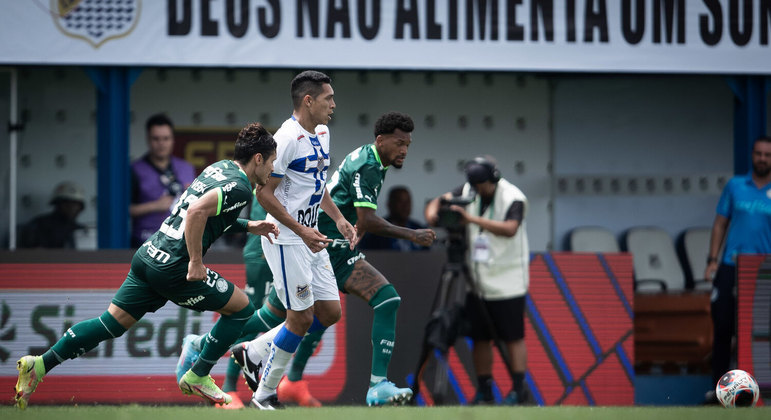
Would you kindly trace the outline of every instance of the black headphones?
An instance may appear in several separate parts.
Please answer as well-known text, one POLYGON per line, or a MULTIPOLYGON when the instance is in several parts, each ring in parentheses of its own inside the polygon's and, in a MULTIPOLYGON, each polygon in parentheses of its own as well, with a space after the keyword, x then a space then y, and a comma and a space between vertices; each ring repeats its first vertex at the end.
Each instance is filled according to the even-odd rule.
POLYGON ((487 174, 486 180, 496 183, 501 179, 501 174, 499 170, 494 163, 483 157, 479 156, 470 161, 466 163, 465 167, 465 171, 468 177, 470 169, 474 166, 481 166, 486 170, 487 174))

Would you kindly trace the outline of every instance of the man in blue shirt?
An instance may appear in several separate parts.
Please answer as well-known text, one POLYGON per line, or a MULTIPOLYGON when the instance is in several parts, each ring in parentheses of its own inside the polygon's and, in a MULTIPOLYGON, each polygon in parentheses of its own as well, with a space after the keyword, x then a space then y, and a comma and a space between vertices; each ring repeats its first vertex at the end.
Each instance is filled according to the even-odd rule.
MULTIPOLYGON (((733 177, 724 189, 717 207, 717 214, 712 228, 707 267, 705 273, 705 279, 713 279, 713 287, 711 299, 711 313, 714 333, 712 363, 713 384, 717 383, 723 374, 729 370, 731 359, 731 341, 735 333, 736 311, 736 297, 733 291, 735 284, 737 255, 742 254, 760 254, 771 253, 771 137, 761 137, 755 141, 752 153, 752 173, 733 177), (725 248, 722 259, 718 260, 720 247, 725 239, 725 248)), ((718 402, 709 392, 707 400, 718 402)))

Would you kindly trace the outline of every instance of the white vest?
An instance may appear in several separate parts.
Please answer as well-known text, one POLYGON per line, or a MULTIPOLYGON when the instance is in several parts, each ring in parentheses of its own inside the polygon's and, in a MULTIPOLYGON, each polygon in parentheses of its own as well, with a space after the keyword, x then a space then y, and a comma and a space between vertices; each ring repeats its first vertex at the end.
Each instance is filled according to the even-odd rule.
MULTIPOLYGON (((492 220, 503 221, 509 208, 514 201, 523 201, 523 218, 516 234, 512 237, 499 236, 483 231, 489 240, 490 258, 487 263, 473 262, 467 254, 468 263, 483 298, 489 300, 499 300, 522 296, 526 294, 529 286, 529 248, 525 221, 528 205, 527 199, 520 189, 504 179, 499 179, 492 203, 486 210, 482 217, 492 220)), ((467 227, 468 243, 471 249, 480 232, 480 227, 475 224, 469 224, 467 227)), ((466 209, 469 214, 475 216, 479 215, 481 197, 477 196, 471 204, 466 209)), ((463 186, 463 195, 468 196, 472 187, 468 183, 463 186)))

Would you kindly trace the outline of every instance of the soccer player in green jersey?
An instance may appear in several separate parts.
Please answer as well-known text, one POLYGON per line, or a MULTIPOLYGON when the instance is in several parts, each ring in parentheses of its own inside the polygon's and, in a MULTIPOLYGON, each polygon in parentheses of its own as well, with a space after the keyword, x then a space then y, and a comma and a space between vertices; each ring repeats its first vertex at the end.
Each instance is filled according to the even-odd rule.
MULTIPOLYGON (((409 240, 423 246, 430 246, 437 236, 432 229, 411 229, 393 225, 376 214, 377 200, 387 171, 391 166, 401 168, 406 157, 415 123, 408 115, 397 112, 389 112, 379 117, 375 124, 375 142, 356 149, 347 156, 332 177, 327 187, 335 204, 347 220, 355 225, 360 237, 367 233, 409 240)), ((351 249, 347 240, 337 231, 335 222, 325 213, 319 213, 319 230, 331 240, 328 250, 339 290, 365 300, 374 310, 371 340, 373 347, 370 383, 366 398, 367 405, 403 404, 411 399, 412 391, 408 388, 398 388, 386 378, 395 339, 396 315, 401 299, 395 289, 382 274, 366 261, 364 255, 357 248, 351 249)), ((292 377, 301 378, 303 367, 313 351, 310 345, 309 351, 298 352, 293 360, 288 379, 281 382, 278 394, 290 394, 293 384, 292 377)), ((277 305, 272 292, 267 302, 259 311, 265 319, 281 314, 284 308, 277 305)), ((258 361, 240 360, 241 367, 258 365, 258 361)), ((313 340, 317 343, 319 339, 309 334, 302 341, 313 340)))
POLYGON ((239 219, 238 214, 249 202, 255 184, 264 185, 271 173, 276 155, 276 141, 260 123, 252 123, 241 130, 235 143, 234 160, 222 160, 207 167, 186 190, 159 229, 134 254, 128 275, 105 312, 98 317, 80 322, 68 329, 61 339, 41 356, 23 356, 17 363, 19 377, 15 389, 15 404, 22 409, 26 408, 30 396, 46 373, 67 359, 74 359, 86 353, 103 341, 120 336, 148 312, 154 312, 170 301, 180 306, 199 311, 216 311, 222 315, 205 338, 198 358, 189 370, 183 373, 177 384, 184 393, 198 395, 210 403, 228 404, 232 398, 220 390, 209 374, 214 365, 240 335, 244 325, 255 311, 245 293, 204 265, 202 258, 212 243, 225 232, 245 232, 266 237, 279 235, 278 227, 270 222, 239 219))

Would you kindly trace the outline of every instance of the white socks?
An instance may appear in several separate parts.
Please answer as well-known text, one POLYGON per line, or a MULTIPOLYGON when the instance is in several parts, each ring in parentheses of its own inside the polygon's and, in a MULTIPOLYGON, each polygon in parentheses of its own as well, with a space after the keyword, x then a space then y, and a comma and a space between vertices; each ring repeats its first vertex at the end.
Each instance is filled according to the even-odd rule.
POLYGON ((256 338, 250 342, 247 348, 247 354, 250 360, 256 361, 264 359, 270 351, 273 340, 280 329, 284 326, 285 322, 284 322, 256 338))
POLYGON ((276 393, 276 389, 293 355, 294 354, 277 347, 275 344, 270 347, 270 352, 265 365, 258 389, 254 394, 254 398, 258 401, 276 393))

